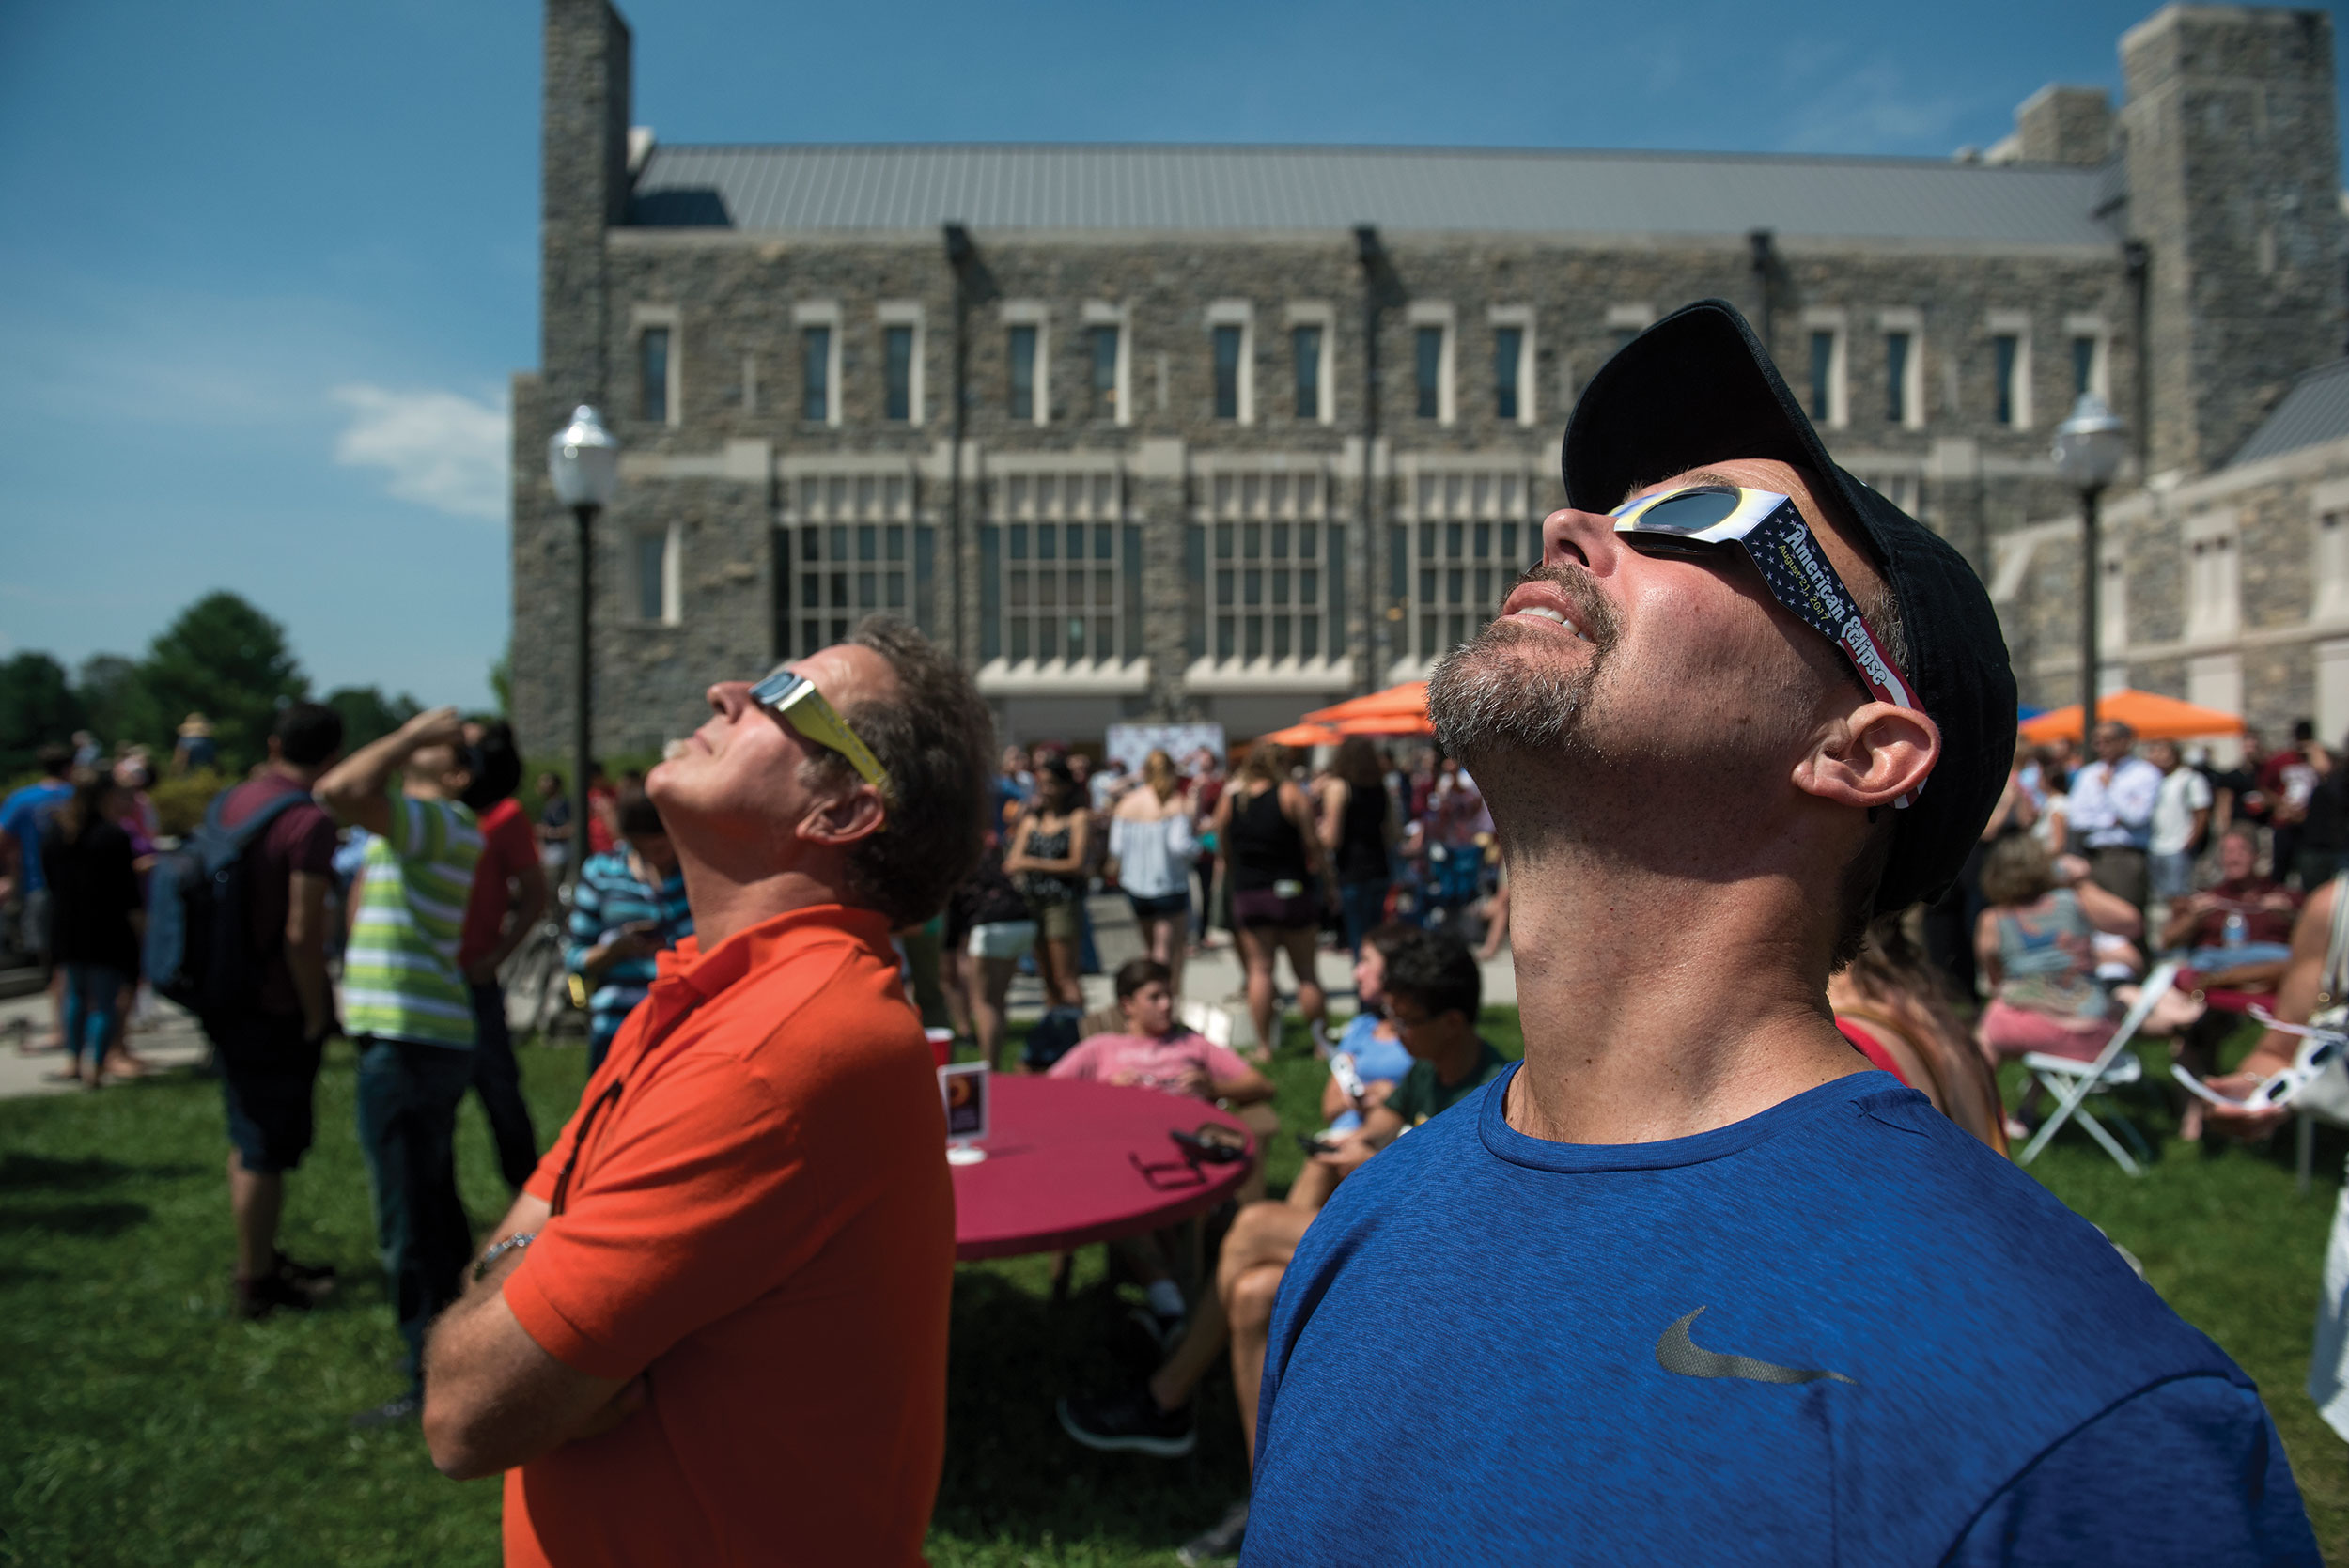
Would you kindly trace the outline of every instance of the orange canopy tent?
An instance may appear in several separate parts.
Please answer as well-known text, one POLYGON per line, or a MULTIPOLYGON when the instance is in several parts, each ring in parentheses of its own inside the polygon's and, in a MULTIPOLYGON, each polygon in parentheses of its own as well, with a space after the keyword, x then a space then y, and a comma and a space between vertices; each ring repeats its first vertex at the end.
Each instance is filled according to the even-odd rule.
POLYGON ((1277 744, 1297 750, 1339 743, 1343 737, 1338 731, 1327 725, 1308 722, 1301 722, 1284 729, 1256 737, 1258 742, 1277 744))
MULTIPOLYGON (((2126 689, 2097 698, 2098 721, 2116 720, 2129 725, 2140 739, 2178 739, 2241 734, 2246 725, 2239 716, 2145 691, 2126 689)), ((2027 743, 2043 744, 2063 739, 2080 741, 2082 729, 2081 705, 2076 704, 2049 710, 2020 723, 2020 738, 2027 743)))
POLYGON ((1423 737, 1434 735, 1434 725, 1424 713, 1398 711, 1388 715, 1365 715, 1340 720, 1333 726, 1342 736, 1391 737, 1412 736, 1423 737))
POLYGON ((1302 717, 1305 722, 1338 724, 1350 720, 1377 718, 1386 719, 1401 715, 1425 718, 1427 681, 1416 680, 1307 713, 1302 717))

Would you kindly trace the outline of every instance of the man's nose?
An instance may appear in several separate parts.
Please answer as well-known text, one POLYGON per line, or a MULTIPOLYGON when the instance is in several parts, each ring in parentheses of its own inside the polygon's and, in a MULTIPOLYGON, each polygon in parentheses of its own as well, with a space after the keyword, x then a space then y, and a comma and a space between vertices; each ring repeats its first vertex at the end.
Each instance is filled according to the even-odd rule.
POLYGON ((1554 567, 1574 560, 1596 576, 1612 575, 1624 553, 1611 516, 1566 507, 1551 513, 1543 522, 1543 565, 1554 567))
POLYGON ((730 720, 735 719, 750 706, 750 683, 738 681, 718 682, 708 688, 707 697, 713 711, 730 720))

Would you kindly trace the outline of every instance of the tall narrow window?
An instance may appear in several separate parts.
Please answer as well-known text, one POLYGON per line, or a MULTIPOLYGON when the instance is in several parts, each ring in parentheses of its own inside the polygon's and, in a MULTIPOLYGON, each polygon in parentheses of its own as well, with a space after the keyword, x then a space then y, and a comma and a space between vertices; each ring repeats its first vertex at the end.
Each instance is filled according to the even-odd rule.
POLYGON ((1494 381, 1497 417, 1513 422, 1519 418, 1519 392, 1524 334, 1519 326, 1496 327, 1494 341, 1494 381))
POLYGON ((1237 421, 1240 414, 1240 379, 1243 329, 1237 324, 1219 324, 1214 327, 1212 340, 1214 373, 1215 418, 1237 421))
POLYGON ((640 335, 640 415, 646 421, 665 423, 669 416, 669 382, 670 330, 664 327, 645 328, 640 335))
POLYGON ((2097 338, 2088 335, 2076 335, 2071 340, 2071 360, 2073 375, 2073 396, 2075 399, 2093 389, 2097 338))
POLYGON ((668 619, 668 534, 662 533, 639 533, 634 539, 635 551, 634 571, 638 618, 647 622, 661 622, 668 619))
POLYGON ((1324 329, 1316 324, 1294 327, 1291 334, 1294 366, 1296 417, 1300 420, 1317 420, 1322 417, 1320 369, 1324 329))
POLYGON ((1836 335, 1832 331, 1814 331, 1809 334, 1809 392, 1807 411, 1813 421, 1823 424, 1830 422, 1832 415, 1832 386, 1836 335))
POLYGON ((812 422, 829 421, 831 409, 831 329, 825 325, 802 328, 802 418, 812 422))
POLYGON ((1911 350, 1911 334, 1906 332, 1890 332, 1885 337, 1887 382, 1886 418, 1889 423, 1899 425, 1906 423, 1908 417, 1907 397, 1908 363, 1911 350))
POLYGON ((912 416, 912 388, 914 329, 909 325, 894 325, 884 328, 885 415, 889 421, 910 422, 912 416))
POLYGON ((1008 361, 1010 414, 1016 419, 1034 420, 1034 412, 1037 330, 1034 325, 1016 325, 1009 328, 1008 361))
POLYGON ((2017 376, 2020 364, 2020 337, 2013 333, 1994 335, 1995 416, 1998 425, 2012 426, 2017 423, 2018 397, 2017 376))
POLYGON ((1441 411, 1441 371, 1444 332, 1442 326, 1423 326, 1415 330, 1416 417, 1429 420, 1439 419, 1441 411))
POLYGON ((1115 420, 1119 413, 1117 403, 1117 379, 1120 328, 1115 325, 1097 325, 1089 328, 1091 415, 1096 420, 1115 420))

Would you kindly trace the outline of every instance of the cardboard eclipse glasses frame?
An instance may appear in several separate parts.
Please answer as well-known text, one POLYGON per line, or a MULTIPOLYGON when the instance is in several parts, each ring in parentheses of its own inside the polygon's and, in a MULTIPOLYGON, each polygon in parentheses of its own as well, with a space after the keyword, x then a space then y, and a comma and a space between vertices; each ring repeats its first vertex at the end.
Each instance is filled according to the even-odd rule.
POLYGON ((787 669, 779 669, 753 686, 749 692, 750 701, 786 723, 805 739, 841 754, 861 777, 879 791, 885 802, 894 802, 894 793, 888 775, 865 743, 853 731, 809 679, 787 669))

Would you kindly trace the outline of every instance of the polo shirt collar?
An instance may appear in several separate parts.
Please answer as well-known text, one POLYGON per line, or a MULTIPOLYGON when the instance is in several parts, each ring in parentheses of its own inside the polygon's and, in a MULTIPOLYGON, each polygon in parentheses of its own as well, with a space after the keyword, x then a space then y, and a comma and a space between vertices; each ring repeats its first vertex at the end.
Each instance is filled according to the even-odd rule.
POLYGON ((886 916, 874 910, 836 904, 824 904, 790 910, 739 931, 706 954, 701 950, 698 936, 689 936, 656 955, 657 982, 680 981, 705 999, 711 998, 791 948, 822 932, 840 932, 876 949, 887 948, 892 932, 886 916))

